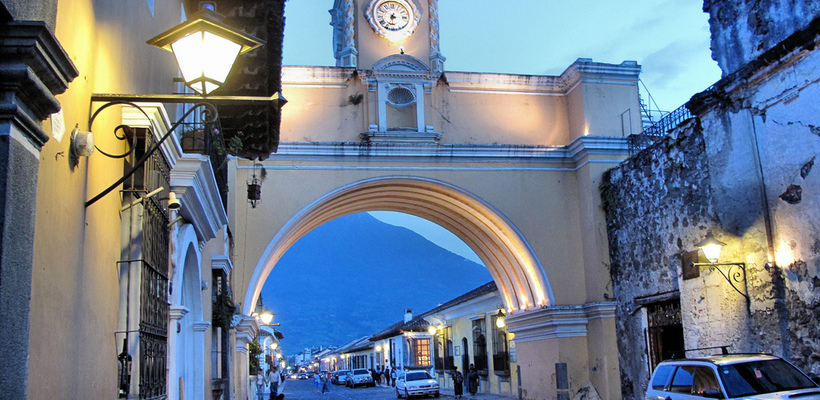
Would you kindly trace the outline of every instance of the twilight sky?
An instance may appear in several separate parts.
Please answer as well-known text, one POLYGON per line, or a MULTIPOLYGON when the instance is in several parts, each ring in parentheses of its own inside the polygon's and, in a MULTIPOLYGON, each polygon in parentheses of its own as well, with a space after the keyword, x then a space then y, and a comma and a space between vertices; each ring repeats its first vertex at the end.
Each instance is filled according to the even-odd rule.
MULTIPOLYGON (((671 111, 682 105, 694 94, 704 90, 720 78, 720 70, 711 58, 708 15, 702 12, 702 2, 695 0, 577 0, 569 1, 547 0, 439 0, 440 39, 441 51, 446 58, 445 69, 451 71, 508 73, 535 75, 559 75, 578 58, 591 58, 595 61, 618 64, 625 60, 636 60, 642 67, 641 80, 655 101, 651 105, 644 87, 640 87, 642 99, 653 109, 671 111)), ((284 65, 334 66, 329 9, 333 7, 333 0, 288 0, 285 9, 286 23, 283 54, 284 65)), ((480 262, 472 251, 453 235, 439 226, 422 219, 401 214, 381 212, 370 214, 382 221, 414 230, 435 243, 469 259, 480 262)))
MULTIPOLYGON (((446 58, 445 71, 490 72, 541 75, 559 75, 577 58, 591 58, 595 61, 618 64, 625 60, 636 60, 642 67, 641 78, 661 110, 670 111, 680 106, 694 94, 705 89, 720 78, 720 71, 710 55, 708 15, 701 11, 702 2, 695 0, 577 0, 569 1, 547 0, 439 0, 439 11, 441 51, 446 58)), ((285 65, 334 66, 329 10, 333 5, 333 0, 288 0, 285 7, 286 23, 283 60, 285 65)))

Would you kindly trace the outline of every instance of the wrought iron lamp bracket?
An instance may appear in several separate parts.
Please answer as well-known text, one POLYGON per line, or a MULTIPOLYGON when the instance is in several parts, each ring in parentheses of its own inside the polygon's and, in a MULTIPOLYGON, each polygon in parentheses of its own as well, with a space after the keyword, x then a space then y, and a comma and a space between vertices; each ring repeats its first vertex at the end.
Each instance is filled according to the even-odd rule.
POLYGON ((733 289, 746 298, 747 302, 750 300, 749 296, 741 291, 736 285, 735 283, 739 283, 746 280, 746 267, 745 263, 739 262, 732 263, 690 263, 694 266, 699 267, 704 266, 709 267, 710 271, 717 270, 733 288, 733 289), (725 271, 719 267, 730 267, 725 271))

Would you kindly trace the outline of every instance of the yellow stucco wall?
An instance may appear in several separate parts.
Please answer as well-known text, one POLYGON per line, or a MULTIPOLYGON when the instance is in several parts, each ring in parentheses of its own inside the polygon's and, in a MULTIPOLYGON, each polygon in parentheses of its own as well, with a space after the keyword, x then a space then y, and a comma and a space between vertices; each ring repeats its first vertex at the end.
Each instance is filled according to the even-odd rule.
MULTIPOLYGON (((123 344, 114 341, 119 315, 120 290, 117 263, 120 258, 120 198, 116 190, 86 210, 84 202, 122 176, 122 161, 109 159, 96 152, 92 158, 82 158, 75 168, 70 161, 70 132, 76 124, 82 130, 88 130, 89 95, 94 92, 149 93, 172 89, 170 79, 177 74, 173 59, 143 42, 180 21, 179 1, 157 2, 156 16, 151 16, 145 1, 103 1, 74 0, 59 2, 55 35, 80 72, 65 94, 59 96, 67 129, 61 142, 51 139, 43 147, 40 157, 34 248, 28 374, 30 398, 116 398, 117 356, 123 344), (143 62, 147 59, 156 60, 148 69, 143 62), (154 76, 157 69, 164 71, 154 76)), ((119 108, 113 108, 96 121, 93 128, 97 146, 113 153, 121 153, 124 146, 111 134, 119 119, 119 108)), ((45 131, 50 132, 50 123, 46 120, 45 131)))

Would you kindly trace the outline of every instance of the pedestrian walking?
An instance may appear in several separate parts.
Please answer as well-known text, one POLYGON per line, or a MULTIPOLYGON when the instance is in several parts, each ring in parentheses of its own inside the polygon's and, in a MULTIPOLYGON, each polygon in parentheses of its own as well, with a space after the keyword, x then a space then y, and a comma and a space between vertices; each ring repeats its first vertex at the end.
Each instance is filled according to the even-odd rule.
POLYGON ((454 394, 455 398, 462 398, 463 392, 463 388, 464 378, 461 372, 458 371, 456 365, 453 368, 452 378, 454 383, 454 394))
POLYGON ((269 399, 274 400, 278 393, 280 386, 281 381, 280 378, 280 374, 278 374, 276 368, 271 368, 273 369, 269 369, 268 373, 265 379, 268 385, 270 390, 269 399))
POLYGON ((329 379, 329 374, 320 374, 321 376, 321 380, 322 386, 321 393, 323 394, 328 393, 330 392, 328 383, 329 379))
POLYGON ((384 374, 385 380, 387 386, 391 386, 391 371, 389 367, 390 366, 385 366, 384 374))
POLYGON ((382 367, 378 367, 376 373, 377 371, 377 382, 379 386, 381 386, 383 382, 384 378, 384 371, 380 368, 382 367))
POLYGON ((475 364, 470 364, 470 370, 467 377, 469 386, 469 392, 473 395, 477 394, 479 383, 479 375, 474 365, 475 364))
POLYGON ((265 375, 260 368, 257 372, 256 378, 257 400, 264 400, 264 392, 266 380, 265 375))
POLYGON ((396 380, 397 374, 394 367, 391 371, 392 386, 395 387, 396 383, 396 380))
POLYGON ((314 383, 317 391, 321 390, 321 380, 319 372, 314 375, 314 383))

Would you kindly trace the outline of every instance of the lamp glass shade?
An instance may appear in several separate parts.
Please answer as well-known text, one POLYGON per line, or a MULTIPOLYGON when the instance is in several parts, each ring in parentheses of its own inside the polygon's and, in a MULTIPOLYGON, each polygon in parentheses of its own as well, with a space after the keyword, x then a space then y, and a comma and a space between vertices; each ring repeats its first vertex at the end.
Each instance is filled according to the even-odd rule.
POLYGON ((725 244, 717 239, 713 236, 711 231, 708 231, 705 239, 695 244, 695 246, 701 248, 705 256, 710 263, 715 263, 718 261, 721 249, 725 244))
POLYGON ((199 93, 205 95, 216 89, 224 83, 241 49, 241 45, 207 31, 200 31, 184 37, 171 44, 171 48, 176 59, 183 77, 187 85, 199 93))
POLYGON ((223 16, 211 10, 204 9, 192 15, 190 19, 147 41, 148 44, 173 52, 186 84, 200 94, 205 95, 222 85, 238 55, 257 48, 265 42, 244 33, 222 23, 223 16))
POLYGON ((499 316, 496 320, 496 325, 498 328, 502 328, 505 327, 506 324, 505 323, 504 318, 499 316))
POLYGON ((266 325, 270 324, 273 318, 273 314, 267 311, 265 311, 259 315, 261 322, 266 325))
POLYGON ((436 327, 432 326, 431 325, 428 329, 428 332, 432 335, 436 334, 437 330, 436 327))

